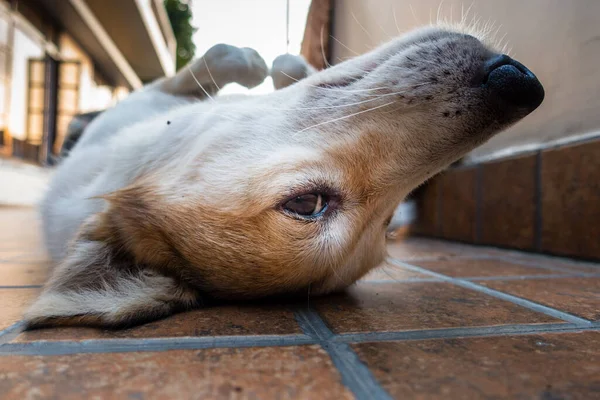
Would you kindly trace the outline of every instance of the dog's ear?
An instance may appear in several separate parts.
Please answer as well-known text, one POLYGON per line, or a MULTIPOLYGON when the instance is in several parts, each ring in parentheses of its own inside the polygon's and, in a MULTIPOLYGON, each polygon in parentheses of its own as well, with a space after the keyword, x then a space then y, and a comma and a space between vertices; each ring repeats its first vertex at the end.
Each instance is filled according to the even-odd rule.
POLYGON ((80 325, 121 328, 166 316, 176 311, 195 307, 199 299, 199 294, 176 277, 176 259, 170 259, 165 244, 157 242, 157 235, 145 235, 144 229, 152 231, 148 217, 143 215, 143 208, 135 207, 137 214, 128 209, 127 194, 118 201, 113 201, 109 209, 90 218, 84 225, 71 245, 65 258, 54 270, 41 295, 25 315, 27 328, 50 326, 80 325), (143 252, 146 248, 143 258, 135 254, 143 252), (127 237, 126 242, 120 237, 127 237))

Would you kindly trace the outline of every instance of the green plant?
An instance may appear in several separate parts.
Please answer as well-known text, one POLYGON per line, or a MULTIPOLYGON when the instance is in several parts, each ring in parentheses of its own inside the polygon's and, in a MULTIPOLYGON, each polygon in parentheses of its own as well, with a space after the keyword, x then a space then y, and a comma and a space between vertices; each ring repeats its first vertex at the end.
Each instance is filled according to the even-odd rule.
POLYGON ((177 42, 176 67, 178 70, 187 64, 194 56, 196 47, 192 39, 194 33, 196 32, 197 28, 193 27, 191 22, 192 18, 192 12, 191 10, 192 0, 164 0, 164 4, 177 42))

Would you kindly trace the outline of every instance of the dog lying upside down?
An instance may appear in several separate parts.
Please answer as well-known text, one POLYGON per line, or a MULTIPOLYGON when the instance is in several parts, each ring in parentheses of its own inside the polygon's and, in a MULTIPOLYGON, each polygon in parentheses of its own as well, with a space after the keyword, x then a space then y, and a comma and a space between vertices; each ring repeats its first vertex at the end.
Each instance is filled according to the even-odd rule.
MULTIPOLYGON (((346 288, 384 260, 386 225, 400 201, 413 189, 504 128, 520 120, 540 105, 545 93, 537 78, 523 65, 497 52, 471 35, 434 27, 424 28, 267 95, 252 97, 212 98, 219 88, 232 81, 251 87, 263 81, 269 72, 262 58, 253 50, 217 44, 189 68, 140 90, 94 120, 57 171, 42 206, 45 241, 56 266, 41 295, 26 314, 29 327, 69 325, 123 326, 142 322, 201 305, 202 298, 243 299, 298 293, 324 294, 346 288)), ((281 75, 297 75, 299 65, 282 63, 281 75)), ((301 74, 312 70, 301 65, 301 74)))

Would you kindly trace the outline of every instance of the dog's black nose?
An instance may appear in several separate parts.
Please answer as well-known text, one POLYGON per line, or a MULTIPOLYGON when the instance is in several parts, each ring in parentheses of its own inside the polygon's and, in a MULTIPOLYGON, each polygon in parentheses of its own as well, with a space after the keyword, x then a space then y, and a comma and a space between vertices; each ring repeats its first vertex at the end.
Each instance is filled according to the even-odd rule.
POLYGON ((545 93, 542 85, 534 74, 522 64, 506 55, 499 55, 487 61, 485 65, 485 75, 483 84, 491 90, 491 94, 503 103, 517 108, 524 109, 530 112, 537 108, 543 101, 545 93))

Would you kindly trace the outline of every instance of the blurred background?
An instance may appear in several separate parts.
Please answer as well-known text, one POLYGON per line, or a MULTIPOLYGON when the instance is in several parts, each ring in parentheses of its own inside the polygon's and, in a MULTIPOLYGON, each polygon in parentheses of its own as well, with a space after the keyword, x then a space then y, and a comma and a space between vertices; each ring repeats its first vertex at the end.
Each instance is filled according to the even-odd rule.
MULTIPOLYGON (((432 180, 412 196, 418 214, 411 233, 455 240, 600 259, 600 223, 582 228, 581 221, 600 221, 600 155, 597 141, 600 119, 600 0, 474 0, 470 3, 457 0, 203 0, 0 0, 0 204, 32 205, 39 201, 70 126, 84 126, 89 120, 78 115, 106 109, 149 82, 174 73, 218 42, 256 48, 269 64, 282 53, 302 54, 317 70, 361 54, 413 28, 441 20, 457 23, 463 20, 484 27, 518 59, 536 73, 546 88, 546 98, 539 110, 473 152, 446 173, 432 180)), ((232 83, 222 93, 266 94, 273 89, 270 79, 250 91, 232 83)))

